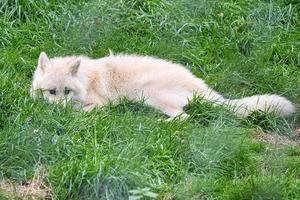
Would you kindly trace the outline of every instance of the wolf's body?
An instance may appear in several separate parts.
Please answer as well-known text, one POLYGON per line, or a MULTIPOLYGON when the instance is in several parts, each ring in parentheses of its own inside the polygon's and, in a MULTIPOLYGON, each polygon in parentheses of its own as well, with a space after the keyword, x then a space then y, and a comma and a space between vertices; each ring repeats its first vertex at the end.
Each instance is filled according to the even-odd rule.
POLYGON ((111 101, 116 102, 122 97, 126 97, 132 100, 137 100, 144 99, 146 104, 160 110, 172 118, 179 116, 186 117, 183 108, 195 94, 201 96, 205 100, 229 106, 239 116, 245 117, 255 110, 270 111, 275 112, 280 116, 285 117, 295 112, 295 108, 292 103, 285 98, 277 95, 260 95, 232 100, 226 99, 207 85, 203 80, 196 77, 182 65, 176 64, 163 60, 151 57, 132 55, 112 55, 99 59, 92 59, 82 56, 60 57, 49 59, 45 53, 41 53, 36 71, 34 77, 31 92, 34 97, 38 89, 43 90, 43 96, 50 101, 73 100, 80 101, 84 110, 88 111, 96 107, 102 106, 111 101))

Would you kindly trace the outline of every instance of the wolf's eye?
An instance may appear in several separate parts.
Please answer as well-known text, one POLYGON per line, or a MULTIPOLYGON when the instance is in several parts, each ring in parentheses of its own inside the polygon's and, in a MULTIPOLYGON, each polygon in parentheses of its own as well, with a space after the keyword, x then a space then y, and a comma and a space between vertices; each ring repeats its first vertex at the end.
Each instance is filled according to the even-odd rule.
POLYGON ((51 89, 50 91, 49 89, 49 93, 52 95, 56 95, 56 90, 55 89, 51 89))
POLYGON ((65 89, 65 93, 64 91, 65 95, 67 95, 72 91, 70 89, 66 88, 65 89))

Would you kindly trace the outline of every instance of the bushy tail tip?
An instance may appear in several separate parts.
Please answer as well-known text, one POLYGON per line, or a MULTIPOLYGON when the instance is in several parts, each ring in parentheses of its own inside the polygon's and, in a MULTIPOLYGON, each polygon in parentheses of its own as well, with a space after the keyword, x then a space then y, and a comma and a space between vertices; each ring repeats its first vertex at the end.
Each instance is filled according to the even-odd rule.
POLYGON ((226 100, 224 103, 232 108, 235 114, 241 117, 246 117, 253 112, 256 111, 273 112, 277 114, 278 116, 283 117, 287 117, 295 113, 296 109, 292 102, 291 102, 287 99, 284 97, 277 95, 270 95, 266 94, 268 95, 257 95, 249 97, 241 98, 242 99, 226 100))

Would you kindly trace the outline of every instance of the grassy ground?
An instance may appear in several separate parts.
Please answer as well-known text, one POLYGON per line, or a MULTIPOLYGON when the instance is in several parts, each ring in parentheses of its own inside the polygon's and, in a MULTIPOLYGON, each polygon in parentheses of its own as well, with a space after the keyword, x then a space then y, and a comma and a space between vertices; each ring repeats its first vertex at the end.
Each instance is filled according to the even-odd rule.
MULTIPOLYGON (((257 113, 245 120, 237 118, 227 111, 196 99, 186 109, 193 116, 186 122, 175 121, 170 123, 157 120, 165 117, 160 113, 139 103, 124 101, 118 106, 109 106, 89 113, 79 112, 71 109, 32 100, 29 96, 31 78, 40 52, 45 51, 51 56, 74 54, 83 54, 93 57, 105 56, 110 48, 114 51, 158 56, 185 65, 210 85, 227 97, 235 98, 260 93, 275 93, 283 95, 300 105, 300 3, 296 0, 209 0, 205 1, 185 0, 56 0, 31 1, 15 0, 1 0, 0 5, 0 178, 21 185, 40 176, 54 199, 142 199, 151 199, 156 196, 161 199, 300 199, 300 148, 296 144, 295 128, 300 124, 300 113, 288 120, 279 119, 271 115, 257 113), (292 142, 276 145, 255 139, 258 133, 285 136, 292 142)), ((10 199, 2 187, 0 197, 10 199)))

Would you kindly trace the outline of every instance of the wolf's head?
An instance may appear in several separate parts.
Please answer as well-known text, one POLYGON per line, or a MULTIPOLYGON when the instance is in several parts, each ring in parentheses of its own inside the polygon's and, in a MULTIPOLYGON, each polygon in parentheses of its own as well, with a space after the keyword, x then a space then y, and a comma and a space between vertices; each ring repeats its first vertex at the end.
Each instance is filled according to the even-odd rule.
POLYGON ((31 95, 35 98, 38 94, 42 94, 43 97, 51 102, 59 102, 64 104, 68 101, 73 100, 80 100, 84 99, 85 95, 85 91, 84 84, 80 80, 78 74, 79 67, 81 62, 80 57, 60 57, 49 59, 46 53, 42 52, 39 57, 38 61, 38 65, 34 74, 31 90, 31 95))

